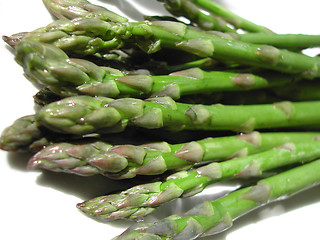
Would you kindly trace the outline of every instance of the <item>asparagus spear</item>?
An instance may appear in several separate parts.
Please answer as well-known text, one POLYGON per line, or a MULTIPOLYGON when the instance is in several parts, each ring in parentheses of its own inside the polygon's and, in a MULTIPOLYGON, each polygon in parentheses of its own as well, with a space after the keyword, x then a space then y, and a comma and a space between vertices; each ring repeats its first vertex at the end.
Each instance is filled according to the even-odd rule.
POLYGON ((304 141, 309 142, 313 139, 317 139, 319 133, 307 132, 290 132, 262 133, 255 132, 248 134, 210 138, 185 143, 171 144, 164 142, 160 142, 138 145, 117 145, 113 146, 105 142, 99 141, 91 142, 86 144, 58 143, 50 145, 38 152, 28 161, 28 169, 41 168, 58 172, 63 172, 87 176, 98 174, 102 174, 113 179, 118 179, 131 178, 137 175, 152 175, 161 174, 168 170, 178 170, 184 168, 189 168, 196 164, 211 161, 219 161, 241 156, 245 156, 264 151, 287 142, 299 143, 304 141))
POLYGON ((238 36, 240 40, 245 42, 257 44, 262 44, 271 45, 279 48, 296 50, 300 50, 309 48, 318 47, 320 43, 320 36, 318 35, 296 34, 277 34, 255 33, 246 33, 244 34, 239 34, 238 36))
POLYGON ((11 152, 28 151, 34 152, 38 151, 44 147, 54 142, 65 141, 68 139, 70 141, 73 139, 79 139, 73 135, 62 134, 57 134, 43 127, 39 122, 35 120, 35 115, 28 115, 20 118, 13 122, 13 124, 4 129, 1 134, 0 139, 0 149, 11 152))
POLYGON ((80 17, 95 18, 99 18, 107 21, 118 22, 127 22, 128 19, 113 12, 101 6, 95 5, 85 0, 43 0, 44 4, 51 13, 55 16, 60 19, 72 19, 80 17))
POLYGON ((160 2, 164 2, 164 7, 172 14, 179 17, 182 16, 188 19, 199 27, 206 30, 215 30, 225 32, 236 32, 233 28, 229 27, 226 21, 222 18, 221 17, 210 14, 206 14, 199 8, 193 3, 192 2, 187 0, 175 1, 161 0, 157 0, 160 2))
POLYGON ((140 219, 151 213, 160 205, 175 199, 183 197, 190 197, 200 192, 209 185, 229 178, 239 178, 260 177, 267 171, 298 163, 304 163, 320 158, 320 141, 309 141, 296 144, 290 143, 286 143, 273 149, 263 152, 244 157, 237 158, 219 163, 211 163, 207 165, 187 171, 182 171, 172 174, 164 181, 160 181, 138 185, 118 193, 104 196, 100 196, 80 203, 77 206, 81 211, 97 219, 105 220, 126 218, 131 219, 140 219))
POLYGON ((132 98, 113 99, 102 97, 76 96, 62 99, 62 100, 48 104, 38 111, 36 115, 36 120, 46 127, 54 131, 78 135, 93 133, 98 133, 121 132, 128 126, 135 126, 148 129, 153 129, 162 128, 175 131, 184 130, 227 130, 249 132, 255 129, 261 129, 299 127, 315 127, 319 126, 320 120, 320 114, 316 111, 320 106, 320 101, 294 103, 286 101, 272 104, 250 105, 224 105, 220 104, 206 105, 195 105, 176 102, 169 97, 160 97, 143 100, 132 98))
POLYGON ((269 90, 277 96, 281 97, 283 99, 287 99, 293 101, 308 101, 319 100, 320 98, 320 86, 318 81, 300 81, 302 82, 293 83, 288 85, 284 88, 277 88, 277 87, 269 89, 269 90))
POLYGON ((29 149, 38 149, 45 145, 49 143, 48 137, 43 137, 47 134, 45 132, 46 130, 40 127, 40 124, 35 120, 34 115, 28 115, 30 116, 25 116, 18 119, 10 126, 3 130, 0 139, 0 149, 8 151, 19 151, 29 149))
MULTIPOLYGON (((215 15, 220 16, 230 23, 238 29, 242 29, 249 32, 258 32, 271 33, 271 30, 263 26, 258 25, 250 21, 239 16, 233 12, 224 7, 220 4, 215 1, 207 0, 191 0, 189 1, 200 7, 215 15)), ((173 2, 181 2, 178 0, 176 1, 173 2)))
POLYGON ((141 97, 152 96, 170 96, 174 99, 178 99, 182 96, 192 94, 246 90, 278 86, 292 81, 294 76, 275 73, 271 74, 267 73, 256 75, 249 73, 239 73, 216 71, 204 71, 199 68, 194 68, 165 75, 161 75, 155 76, 142 74, 128 75, 114 69, 104 67, 100 67, 89 61, 81 59, 70 58, 60 49, 52 45, 31 41, 25 40, 16 46, 17 55, 16 60, 22 65, 27 76, 48 88, 60 96, 64 96, 82 94, 93 96, 116 97, 121 96, 141 97))
POLYGON ((220 61, 253 66, 294 74, 299 74, 306 78, 314 78, 320 76, 320 62, 319 58, 307 56, 303 54, 280 49, 267 45, 261 45, 246 43, 242 41, 222 38, 215 35, 189 29, 186 25, 182 23, 166 21, 113 23, 94 18, 79 18, 69 21, 57 21, 45 27, 28 34, 25 38, 32 39, 38 41, 52 43, 69 53, 84 55, 93 54, 98 52, 121 48, 127 45, 133 44, 138 46, 144 51, 150 54, 158 51, 162 48, 172 48, 191 53, 200 57, 212 57, 220 61))
POLYGON ((237 190, 219 199, 212 201, 206 201, 197 205, 182 215, 172 215, 154 223, 148 222, 141 222, 131 227, 113 240, 142 239, 194 239, 200 237, 212 235, 225 230, 231 227, 233 220, 259 207, 276 200, 283 200, 296 193, 320 183, 320 160, 314 161, 267 178, 258 181, 256 185, 251 186, 237 190))

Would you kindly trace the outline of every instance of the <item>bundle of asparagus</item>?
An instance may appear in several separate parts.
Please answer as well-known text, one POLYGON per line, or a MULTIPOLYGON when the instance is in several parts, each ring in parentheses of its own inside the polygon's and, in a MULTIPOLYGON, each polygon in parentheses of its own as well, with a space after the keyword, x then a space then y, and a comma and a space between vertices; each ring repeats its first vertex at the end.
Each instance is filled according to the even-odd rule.
POLYGON ((58 173, 57 178, 64 173, 78 175, 84 183, 99 175, 119 184, 129 178, 129 187, 121 186, 114 191, 103 192, 76 205, 86 215, 102 221, 119 219, 142 220, 166 203, 182 198, 198 196, 206 187, 237 180, 237 188, 217 200, 214 196, 183 214, 177 213, 155 222, 145 222, 134 225, 114 239, 191 239, 213 235, 231 227, 233 220, 254 209, 275 200, 283 199, 320 183, 319 165, 320 153, 319 139, 320 115, 316 110, 319 106, 318 82, 320 62, 318 57, 306 55, 303 50, 320 46, 320 35, 292 34, 281 34, 243 18, 218 3, 208 0, 161 0, 153 2, 170 12, 171 16, 144 16, 144 20, 135 21, 102 6, 83 0, 43 0, 44 6, 56 19, 51 23, 33 30, 4 36, 3 40, 9 45, 26 77, 40 91, 33 96, 38 108, 31 114, 22 116, 4 129, 0 138, 0 149, 10 152, 24 152, 28 159, 27 169, 40 168, 58 173))

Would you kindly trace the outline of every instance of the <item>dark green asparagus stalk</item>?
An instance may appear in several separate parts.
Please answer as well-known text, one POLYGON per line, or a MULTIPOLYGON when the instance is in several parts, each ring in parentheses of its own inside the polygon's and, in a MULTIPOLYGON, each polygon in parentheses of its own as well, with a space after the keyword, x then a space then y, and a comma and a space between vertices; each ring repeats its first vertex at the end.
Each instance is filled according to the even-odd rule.
POLYGON ((182 16, 188 19, 202 29, 207 30, 215 30, 225 32, 236 32, 234 28, 229 27, 226 21, 222 18, 221 17, 210 14, 206 14, 193 3, 192 2, 187 0, 173 1, 163 0, 159 0, 160 2, 164 2, 164 5, 167 10, 172 14, 179 17, 182 16))
POLYGON ((43 0, 44 4, 51 13, 56 17, 60 19, 72 19, 80 17, 93 18, 97 18, 108 21, 117 22, 127 22, 128 19, 113 12, 101 6, 95 5, 85 0, 43 0))
POLYGON ((288 84, 286 87, 282 88, 277 88, 277 87, 269 89, 269 90, 277 96, 281 97, 283 99, 287 99, 293 101, 310 101, 319 100, 320 98, 320 83, 317 81, 301 81, 303 82, 288 84))
MULTIPOLYGON (((258 32, 271 33, 271 30, 270 30, 264 26, 261 26, 241 17, 236 14, 215 1, 209 0, 188 0, 193 3, 197 6, 208 11, 210 13, 221 17, 225 20, 231 24, 237 29, 242 29, 249 32, 258 32)), ((173 0, 173 3, 174 1, 177 6, 177 4, 181 4, 181 0, 173 0)))
POLYGON ((24 69, 26 75, 38 83, 50 89, 55 93, 61 96, 79 95, 84 94, 92 96, 117 97, 122 96, 138 97, 163 96, 168 96, 178 100, 181 96, 193 94, 257 89, 278 86, 292 81, 294 76, 275 73, 271 74, 267 73, 265 77, 248 73, 237 73, 217 71, 204 71, 199 68, 194 68, 165 75, 160 75, 156 76, 143 74, 128 75, 114 69, 104 67, 100 67, 89 61, 81 59, 70 58, 60 49, 52 45, 32 41, 24 40, 16 46, 17 53, 16 58, 17 62, 21 64, 24 69))
POLYGON ((286 143, 273 149, 263 152, 244 157, 237 158, 219 163, 211 163, 207 165, 187 171, 182 171, 172 174, 164 181, 159 181, 135 186, 119 193, 104 196, 100 196, 83 202, 77 205, 81 211, 95 218, 102 220, 119 219, 123 218, 132 219, 140 219, 151 213, 160 205, 181 197, 189 197, 199 193, 209 185, 225 179, 234 178, 239 178, 260 177, 267 171, 274 170, 281 167, 290 166, 293 164, 304 163, 320 158, 320 141, 309 141, 296 144, 290 143, 286 143))
POLYGON ((320 161, 317 160, 264 179, 258 181, 256 185, 237 190, 217 200, 211 201, 206 201, 198 205, 191 209, 183 215, 172 215, 154 223, 141 222, 131 227, 119 236, 114 238, 114 240, 164 239, 183 239, 185 240, 212 235, 225 230, 231 227, 233 220, 259 207, 276 200, 283 200, 296 193, 316 185, 320 183, 320 161))
POLYGON ((262 133, 255 132, 248 134, 210 138, 186 143, 176 144, 171 144, 164 142, 160 142, 138 145, 117 145, 113 146, 108 143, 100 141, 91 142, 86 144, 58 143, 50 145, 38 152, 29 160, 28 169, 41 168, 53 171, 71 173, 86 176, 101 174, 113 179, 118 179, 131 178, 137 175, 154 175, 161 174, 168 170, 178 170, 184 168, 189 168, 196 164, 211 161, 220 161, 237 157, 241 157, 264 151, 287 142, 297 143, 310 141, 318 138, 319 133, 313 132, 290 132, 262 133))
POLYGON ((79 135, 91 133, 98 133, 121 132, 128 126, 135 126, 148 129, 153 129, 162 128, 175 131, 184 130, 227 130, 245 132, 249 132, 255 129, 285 128, 294 127, 315 127, 319 126, 320 120, 320 114, 316 111, 320 106, 320 101, 294 103, 286 101, 272 104, 250 105, 224 105, 220 104, 206 105, 196 105, 180 103, 176 102, 169 97, 160 97, 143 100, 132 98, 124 98, 115 100, 110 98, 83 96, 67 97, 57 102, 51 103, 43 107, 36 115, 36 119, 44 126, 54 131, 79 135))
POLYGON ((182 23, 162 21, 154 22, 137 22, 113 23, 94 18, 79 18, 69 21, 57 21, 45 27, 28 34, 25 38, 54 44, 68 53, 84 55, 121 48, 132 44, 138 46, 144 51, 150 54, 158 51, 162 48, 172 48, 191 53, 200 57, 212 57, 220 61, 224 61, 264 68, 292 74, 298 74, 310 79, 320 76, 320 59, 302 54, 279 49, 268 45, 261 45, 246 43, 242 41, 222 38, 213 34, 192 30, 182 23))

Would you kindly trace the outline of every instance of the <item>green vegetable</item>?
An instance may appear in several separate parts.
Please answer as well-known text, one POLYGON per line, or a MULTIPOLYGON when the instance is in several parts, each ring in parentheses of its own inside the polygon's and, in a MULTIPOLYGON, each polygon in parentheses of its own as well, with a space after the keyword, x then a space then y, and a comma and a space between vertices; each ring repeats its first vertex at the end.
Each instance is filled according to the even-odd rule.
POLYGON ((297 163, 305 163, 316 159, 320 157, 320 141, 311 142, 306 142, 295 144, 288 142, 271 150, 244 157, 237 158, 219 163, 215 162, 204 166, 187 171, 183 171, 172 174, 164 181, 160 181, 139 185, 133 187, 118 193, 94 198, 81 203, 77 205, 81 211, 95 218, 106 220, 123 218, 134 219, 140 219, 151 213, 160 205, 175 199, 182 197, 190 197, 200 192, 209 185, 228 178, 240 178, 261 177, 265 172, 297 163))
POLYGON ((44 137, 46 134, 46 130, 40 127, 40 124, 35 120, 34 115, 28 115, 30 116, 25 116, 18 119, 10 126, 3 130, 1 134, 0 141, 0 149, 8 151, 19 151, 33 149, 38 149, 45 145, 49 144, 48 137, 44 137))
POLYGON ((113 239, 122 240, 133 239, 137 240, 141 239, 193 239, 200 237, 212 235, 225 230, 231 227, 233 220, 259 207, 269 203, 275 200, 282 200, 298 192, 320 183, 320 161, 317 160, 278 174, 258 181, 256 185, 237 190, 215 201, 206 201, 197 205, 182 215, 172 215, 154 223, 146 222, 141 222, 131 227, 119 236, 113 239))
POLYGON ((193 94, 218 92, 227 91, 235 91, 256 89, 277 86, 293 81, 295 77, 289 75, 274 73, 264 73, 258 74, 216 71, 204 71, 199 68, 193 68, 178 72, 174 72, 169 75, 153 75, 139 74, 129 75, 108 67, 100 67, 89 61, 81 59, 70 58, 60 49, 51 45, 32 41, 25 40, 16 46, 17 55, 16 60, 22 65, 27 76, 34 81, 50 89, 55 93, 61 96, 70 96, 80 94, 84 94, 92 96, 117 97, 122 96, 140 97, 161 96, 169 96, 177 100, 181 96, 193 94))
POLYGON ((230 130, 240 132, 248 132, 258 129, 283 128, 295 127, 306 128, 318 128, 320 121, 320 114, 316 111, 320 106, 320 101, 306 102, 291 102, 285 101, 272 104, 248 105, 228 105, 216 104, 210 105, 192 104, 188 104, 176 102, 169 97, 163 97, 151 98, 144 100, 133 98, 112 99, 103 97, 77 96, 62 99, 62 100, 48 104, 38 111, 36 115, 36 120, 46 127, 57 132, 80 135, 91 133, 100 133, 121 132, 128 126, 134 126, 149 129, 163 128, 167 130, 179 131, 180 130, 230 130))
POLYGON ((320 62, 319 58, 307 56, 303 54, 280 49, 267 45, 261 45, 246 43, 242 41, 222 38, 213 34, 196 31, 189 28, 183 23, 167 21, 111 23, 95 18, 78 18, 71 20, 54 22, 45 27, 28 34, 25 38, 53 44, 70 54, 89 55, 104 52, 113 49, 118 49, 133 44, 140 47, 144 51, 149 54, 157 52, 162 48, 167 48, 178 49, 185 52, 191 53, 199 57, 211 57, 223 62, 231 62, 243 65, 253 66, 288 73, 300 75, 305 78, 311 79, 320 76, 320 62))
POLYGON ((164 5, 167 10, 172 14, 179 17, 182 16, 190 20, 191 22, 196 24, 199 28, 207 30, 215 30, 225 32, 236 32, 233 28, 229 27, 226 21, 222 18, 211 14, 207 14, 203 12, 200 8, 190 1, 186 0, 174 1, 163 0, 159 0, 159 2, 164 2, 164 5))
MULTIPOLYGON (((206 10, 210 13, 219 16, 223 18, 228 22, 230 23, 238 29, 242 29, 249 32, 260 32, 271 33, 271 31, 265 27, 263 26, 258 25, 248 20, 241 17, 236 14, 215 1, 209 0, 189 0, 189 1, 202 8, 206 10)), ((181 1, 179 0, 175 0, 173 1, 177 4, 181 1)))
POLYGON ((60 19, 72 19, 80 17, 93 18, 97 18, 102 19, 107 21, 118 22, 127 22, 128 19, 113 12, 101 6, 95 5, 85 0, 43 0, 44 4, 51 13, 55 16, 60 19))
POLYGON ((28 165, 29 169, 40 168, 58 172, 63 172, 87 176, 98 174, 102 174, 113 179, 118 179, 131 178, 137 175, 152 175, 161 174, 168 170, 178 170, 184 168, 189 168, 196 164, 211 161, 219 161, 237 157, 241 157, 264 151, 287 142, 297 143, 304 142, 309 142, 313 139, 317 139, 320 133, 306 132, 290 132, 264 133, 254 132, 249 134, 210 138, 185 143, 175 144, 170 144, 163 142, 148 143, 140 145, 117 145, 113 146, 105 142, 99 141, 90 142, 85 144, 74 144, 65 142, 52 144, 38 152, 29 160, 28 165))

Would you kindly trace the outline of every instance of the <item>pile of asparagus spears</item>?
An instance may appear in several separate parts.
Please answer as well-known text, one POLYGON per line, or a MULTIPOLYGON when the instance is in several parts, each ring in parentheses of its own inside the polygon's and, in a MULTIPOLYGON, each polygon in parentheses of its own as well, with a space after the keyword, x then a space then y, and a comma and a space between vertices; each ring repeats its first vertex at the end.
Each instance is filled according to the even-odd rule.
POLYGON ((242 18, 214 1, 206 0, 159 0, 171 15, 165 16, 145 16, 144 22, 132 21, 101 6, 92 4, 85 0, 42 0, 46 7, 57 18, 52 23, 32 31, 2 37, 14 51, 16 62, 23 68, 26 78, 40 90, 34 97, 37 109, 33 115, 23 116, 3 130, 0 140, 0 149, 11 152, 27 151, 33 154, 27 165, 28 169, 42 169, 88 177, 98 174, 117 180, 145 177, 146 182, 115 193, 109 193, 77 204, 78 208, 87 215, 101 221, 120 219, 140 220, 136 224, 114 239, 193 239, 218 233, 231 227, 233 220, 252 210, 276 200, 284 199, 296 193, 320 183, 320 114, 316 109, 320 108, 319 95, 320 57, 304 55, 303 50, 320 46, 320 36, 299 34, 278 34, 269 29, 242 18), (190 197, 202 192, 209 185, 235 179, 243 183, 240 188, 218 199, 203 202, 181 215, 175 214, 153 223, 141 220, 163 204, 175 199, 190 197))

